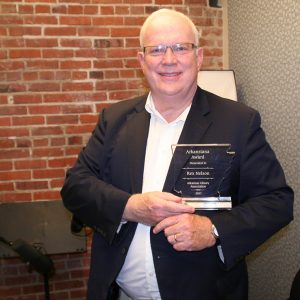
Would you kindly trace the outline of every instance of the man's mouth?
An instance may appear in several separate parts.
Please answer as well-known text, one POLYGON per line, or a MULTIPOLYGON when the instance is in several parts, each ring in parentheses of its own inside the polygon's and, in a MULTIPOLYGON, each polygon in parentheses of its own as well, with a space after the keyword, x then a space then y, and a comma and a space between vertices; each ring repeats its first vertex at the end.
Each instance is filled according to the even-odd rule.
POLYGON ((164 77, 168 77, 170 78, 179 76, 181 73, 182 72, 160 72, 159 75, 164 77))

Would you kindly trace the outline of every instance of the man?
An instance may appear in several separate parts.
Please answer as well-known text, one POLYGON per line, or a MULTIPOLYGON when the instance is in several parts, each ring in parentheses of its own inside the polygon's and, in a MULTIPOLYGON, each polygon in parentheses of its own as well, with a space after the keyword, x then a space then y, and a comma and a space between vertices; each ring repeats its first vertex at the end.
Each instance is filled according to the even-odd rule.
POLYGON ((260 118, 257 112, 239 103, 223 99, 197 87, 197 75, 203 59, 202 49, 198 47, 199 36, 194 24, 183 14, 163 8, 152 14, 142 26, 140 38, 142 51, 138 53, 138 58, 151 90, 148 95, 114 105, 102 112, 101 117, 86 147, 80 154, 76 165, 68 172, 62 195, 64 203, 82 222, 95 230, 93 239, 91 267, 88 292, 88 299, 97 300, 107 299, 116 283, 131 299, 176 299, 180 300, 247 299, 247 272, 244 257, 293 219, 293 192, 286 184, 283 172, 260 127, 260 118), (217 144, 230 144, 235 154, 223 192, 231 196, 233 208, 229 210, 197 210, 186 204, 174 191, 175 182, 171 148, 171 144, 217 144))

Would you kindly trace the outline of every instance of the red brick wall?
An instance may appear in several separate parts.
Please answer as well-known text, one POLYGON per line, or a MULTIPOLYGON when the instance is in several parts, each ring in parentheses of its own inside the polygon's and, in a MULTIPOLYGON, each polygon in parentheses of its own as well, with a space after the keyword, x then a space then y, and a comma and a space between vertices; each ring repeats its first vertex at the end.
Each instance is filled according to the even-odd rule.
MULTIPOLYGON (((60 200, 59 192, 67 169, 72 166, 78 153, 86 141, 95 124, 100 110, 114 102, 142 94, 146 89, 136 58, 139 43, 138 38, 139 28, 148 14, 160 7, 174 8, 188 14, 202 30, 201 44, 204 48, 204 69, 218 69, 223 67, 223 18, 221 9, 209 8, 206 0, 36 0, 0 0, 0 7, 0 184, 0 202, 60 200)), ((52 257, 55 263, 56 274, 50 281, 52 299, 84 299, 88 271, 89 253, 82 255, 65 255, 52 257)), ((43 279, 36 273, 28 273, 24 264, 17 259, 0 259, 0 299, 43 299, 43 279)))

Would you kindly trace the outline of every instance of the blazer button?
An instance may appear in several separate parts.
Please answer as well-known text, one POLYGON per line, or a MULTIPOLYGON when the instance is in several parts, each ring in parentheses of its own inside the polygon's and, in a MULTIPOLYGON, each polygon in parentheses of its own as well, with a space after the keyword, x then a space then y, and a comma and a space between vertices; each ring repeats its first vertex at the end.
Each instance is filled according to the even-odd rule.
POLYGON ((125 247, 123 247, 121 251, 121 252, 124 256, 126 253, 127 252, 125 247))

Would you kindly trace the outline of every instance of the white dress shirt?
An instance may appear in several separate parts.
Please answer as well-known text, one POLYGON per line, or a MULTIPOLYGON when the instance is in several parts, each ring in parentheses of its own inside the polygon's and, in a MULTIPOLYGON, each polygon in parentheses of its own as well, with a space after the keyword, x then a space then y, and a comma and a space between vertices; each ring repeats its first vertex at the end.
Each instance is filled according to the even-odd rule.
MULTIPOLYGON (((150 93, 149 92, 145 108, 151 115, 149 131, 146 150, 146 154, 144 167, 143 184, 142 192, 158 191, 162 191, 172 156, 172 152, 171 145, 177 143, 191 106, 187 107, 185 110, 177 119, 170 123, 167 122, 156 109, 150 93)), ((135 300, 157 300, 161 299, 158 286, 153 260, 150 239, 150 227, 139 223, 136 230, 134 237, 130 246, 123 266, 116 280, 121 289, 130 297, 135 300)))

